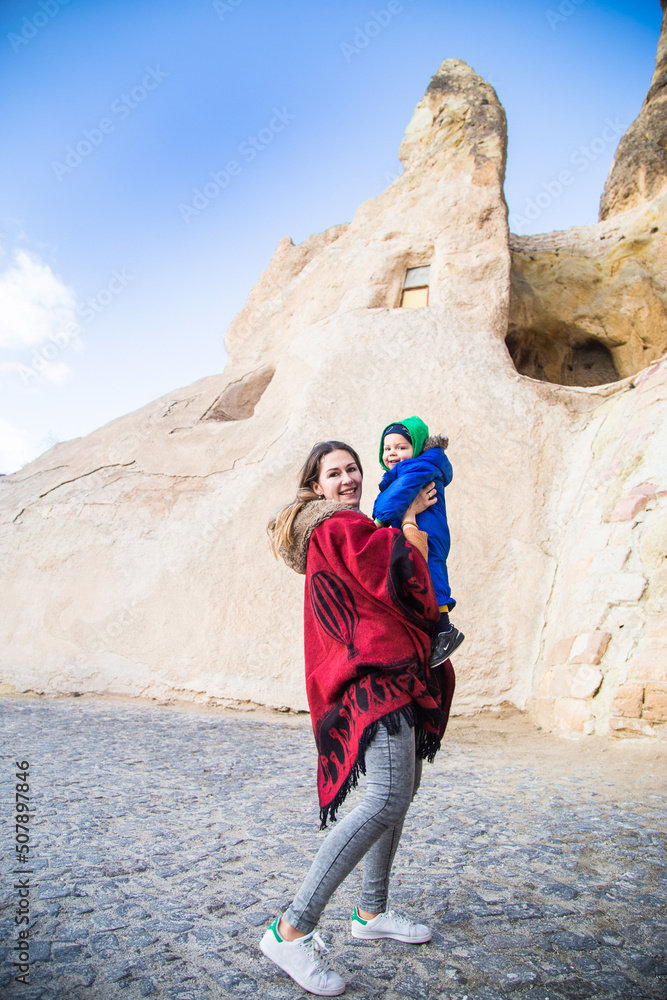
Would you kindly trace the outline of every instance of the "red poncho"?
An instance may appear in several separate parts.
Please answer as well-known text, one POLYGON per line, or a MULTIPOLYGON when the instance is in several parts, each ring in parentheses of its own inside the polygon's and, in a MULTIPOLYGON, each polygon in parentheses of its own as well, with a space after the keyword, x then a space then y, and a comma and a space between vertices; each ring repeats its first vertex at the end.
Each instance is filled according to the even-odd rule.
POLYGON ((418 757, 433 759, 445 730, 454 689, 454 674, 450 661, 433 671, 428 666, 433 628, 440 615, 425 559, 397 528, 379 528, 362 512, 326 501, 309 503, 295 521, 295 531, 304 555, 307 550, 304 619, 306 687, 318 752, 318 790, 322 828, 332 819, 364 768, 365 752, 381 720, 394 733, 401 716, 416 727, 418 757))

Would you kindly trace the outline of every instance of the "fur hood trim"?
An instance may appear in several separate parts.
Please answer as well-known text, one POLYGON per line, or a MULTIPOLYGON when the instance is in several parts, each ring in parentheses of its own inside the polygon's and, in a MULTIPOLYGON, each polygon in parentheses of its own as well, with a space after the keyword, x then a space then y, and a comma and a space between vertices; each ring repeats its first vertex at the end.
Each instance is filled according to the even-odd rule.
POLYGON ((431 435, 426 440, 423 447, 423 451, 433 448, 441 448, 446 451, 449 443, 448 437, 444 435, 431 435))
POLYGON ((283 548, 278 552, 288 567, 305 576, 306 570, 308 547, 312 532, 324 521, 343 510, 351 510, 358 511, 357 507, 332 500, 316 500, 306 503, 296 516, 292 526, 292 532, 294 540, 292 546, 283 548))

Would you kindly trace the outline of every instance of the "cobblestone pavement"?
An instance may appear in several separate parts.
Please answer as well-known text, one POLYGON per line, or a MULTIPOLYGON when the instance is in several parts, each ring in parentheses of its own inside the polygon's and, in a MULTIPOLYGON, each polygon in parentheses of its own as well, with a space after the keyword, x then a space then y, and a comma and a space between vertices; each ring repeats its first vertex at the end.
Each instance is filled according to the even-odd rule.
MULTIPOLYGON (((251 717, 196 707, 189 709, 88 698, 50 699, 0 698, 3 888, 0 915, 0 995, 6 1000, 74 1000, 151 997, 187 1000, 246 997, 273 1000, 303 996, 303 991, 260 954, 257 943, 268 921, 289 902, 320 841, 314 783, 315 748, 306 716, 251 717), (15 982, 14 947, 17 942, 13 810, 16 760, 29 760, 33 859, 29 901, 34 922, 29 985, 15 982)), ((362 1000, 419 998, 555 1000, 562 998, 667 998, 666 744, 662 742, 567 741, 537 733, 523 717, 505 721, 454 721, 437 762, 425 768, 424 783, 411 811, 394 869, 392 906, 433 926, 433 942, 425 946, 352 940, 348 921, 360 880, 356 872, 341 886, 324 914, 320 929, 332 946, 333 964, 348 982, 347 995, 362 1000)))

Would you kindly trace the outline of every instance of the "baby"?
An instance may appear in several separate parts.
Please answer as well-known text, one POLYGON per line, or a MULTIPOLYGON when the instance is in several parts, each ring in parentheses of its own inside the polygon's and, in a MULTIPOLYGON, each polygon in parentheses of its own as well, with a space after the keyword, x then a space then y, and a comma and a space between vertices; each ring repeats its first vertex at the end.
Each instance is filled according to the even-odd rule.
POLYGON ((456 603, 451 594, 446 563, 450 548, 450 535, 446 513, 444 489, 452 480, 452 467, 444 452, 449 442, 446 437, 438 436, 429 437, 428 428, 420 418, 414 416, 400 422, 388 425, 382 433, 379 456, 381 465, 387 470, 379 486, 380 491, 373 508, 373 518, 380 524, 400 527, 402 516, 421 488, 433 480, 438 501, 418 516, 418 527, 428 533, 429 569, 440 612, 440 618, 436 627, 429 666, 434 667, 444 662, 464 641, 464 635, 450 623, 448 612, 456 603))

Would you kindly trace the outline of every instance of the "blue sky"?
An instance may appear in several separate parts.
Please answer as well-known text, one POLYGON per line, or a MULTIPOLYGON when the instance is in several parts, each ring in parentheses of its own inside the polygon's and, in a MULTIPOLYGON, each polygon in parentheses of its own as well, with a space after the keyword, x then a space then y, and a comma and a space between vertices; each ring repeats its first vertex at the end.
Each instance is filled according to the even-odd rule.
POLYGON ((284 235, 296 242, 352 218, 359 203, 384 189, 401 168, 396 154, 405 128, 432 75, 444 58, 461 57, 494 85, 508 116, 509 144, 506 191, 513 231, 540 232, 596 222, 601 192, 621 133, 637 115, 651 79, 661 19, 659 0, 511 0, 502 4, 488 0, 339 0, 331 2, 236 0, 10 0, 0 5, 0 83, 3 151, 0 166, 0 472, 12 472, 57 441, 81 436, 173 389, 225 368, 224 333, 284 235), (572 178, 557 190, 563 170, 572 178))

